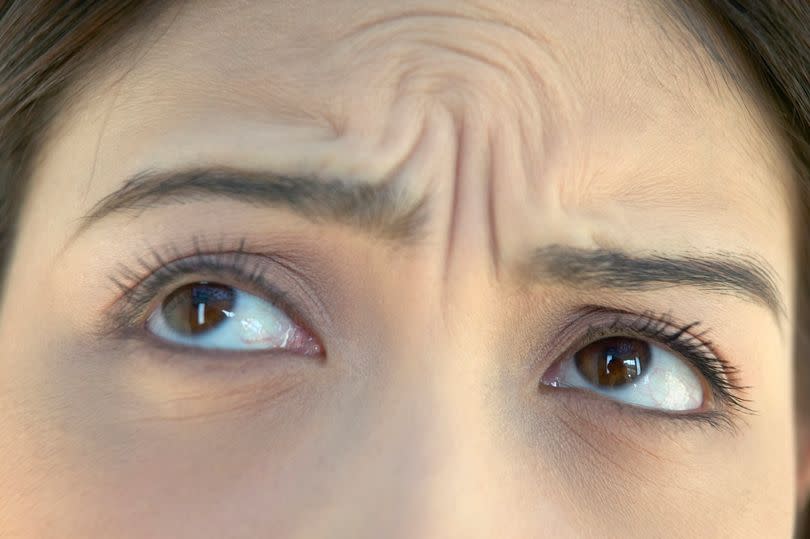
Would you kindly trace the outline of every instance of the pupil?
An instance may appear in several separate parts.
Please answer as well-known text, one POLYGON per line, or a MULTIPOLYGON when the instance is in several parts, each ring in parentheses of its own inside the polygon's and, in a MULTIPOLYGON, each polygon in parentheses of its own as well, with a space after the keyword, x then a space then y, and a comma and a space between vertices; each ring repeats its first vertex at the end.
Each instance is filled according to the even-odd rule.
POLYGON ((581 374, 594 385, 602 387, 615 387, 630 383, 642 376, 648 366, 651 354, 649 345, 646 341, 628 338, 609 338, 597 341, 585 347, 575 354, 575 363, 581 374))
POLYGON ((163 305, 164 316, 168 324, 173 330, 186 335, 196 335, 214 329, 226 320, 233 311, 235 300, 235 292, 233 288, 221 284, 201 282, 187 285, 179 288, 167 297, 163 305))

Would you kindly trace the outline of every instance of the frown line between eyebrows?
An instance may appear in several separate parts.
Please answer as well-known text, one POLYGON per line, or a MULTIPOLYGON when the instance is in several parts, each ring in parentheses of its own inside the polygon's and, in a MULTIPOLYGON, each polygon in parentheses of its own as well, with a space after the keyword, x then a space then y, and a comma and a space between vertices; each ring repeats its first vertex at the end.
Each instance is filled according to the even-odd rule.
MULTIPOLYGON (((349 226, 396 243, 412 243, 423 237, 428 219, 429 201, 426 197, 414 200, 392 182, 371 183, 338 179, 287 176, 265 171, 247 171, 228 168, 205 168, 176 171, 145 171, 132 177, 120 188, 102 199, 84 216, 74 237, 101 220, 118 213, 141 212, 160 207, 185 204, 193 200, 224 198, 252 205, 286 209, 315 222, 331 222, 349 226)), ((633 255, 615 250, 578 248, 560 245, 552 245, 535 249, 524 264, 523 273, 534 281, 555 281, 571 286, 597 287, 634 292, 674 287, 689 286, 712 292, 740 297, 769 308, 778 319, 786 313, 773 268, 758 257, 725 252, 706 255, 670 255, 653 252, 647 255, 633 255)))
POLYGON ((206 168, 177 171, 147 171, 137 174, 126 181, 122 187, 103 198, 83 217, 74 237, 98 222, 114 214, 145 211, 161 207, 184 204, 194 200, 224 198, 252 205, 286 209, 315 222, 327 221, 347 225, 388 240, 409 244, 422 237, 427 219, 428 199, 424 197, 414 200, 390 180, 379 183, 372 183, 306 176, 289 176, 266 171, 250 171, 227 168, 206 168))

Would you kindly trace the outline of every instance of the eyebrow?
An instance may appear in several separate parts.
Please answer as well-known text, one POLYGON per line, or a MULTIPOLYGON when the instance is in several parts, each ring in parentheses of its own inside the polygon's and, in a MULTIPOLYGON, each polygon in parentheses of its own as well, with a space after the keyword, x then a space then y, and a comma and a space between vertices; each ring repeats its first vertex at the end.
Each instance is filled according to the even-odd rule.
POLYGON ((537 248, 530 257, 525 269, 532 280, 552 280, 572 286, 587 286, 632 291, 643 291, 667 287, 690 286, 717 293, 732 295, 767 307, 778 317, 786 313, 776 283, 775 273, 766 262, 752 256, 722 252, 706 257, 689 255, 673 256, 658 253, 642 256, 632 256, 624 252, 605 249, 587 249, 556 245, 537 248))
MULTIPOLYGON (((428 216, 428 198, 424 197, 414 201, 389 181, 374 183, 303 176, 290 176, 261 171, 250 171, 228 168, 196 168, 178 171, 146 170, 128 179, 122 187, 100 200, 83 218, 78 233, 112 214, 145 210, 212 198, 226 198, 256 206, 286 208, 314 222, 331 221, 361 229, 386 239, 410 244, 422 237, 428 216)), ((785 313, 774 272, 766 262, 754 256, 723 252, 708 256, 651 254, 643 256, 633 256, 618 250, 578 248, 560 245, 550 245, 533 250, 523 268, 531 280, 552 280, 571 286, 595 287, 639 292, 667 287, 691 286, 712 292, 736 296, 767 307, 778 316, 785 313)))
POLYGON ((211 198, 226 198, 255 206, 286 208, 314 222, 331 221, 366 230, 382 238, 408 243, 421 237, 427 218, 427 197, 412 202, 403 190, 390 181, 375 183, 309 176, 291 176, 266 172, 249 171, 227 168, 199 168, 190 170, 174 171, 146 170, 128 179, 122 187, 103 198, 82 218, 78 233, 112 214, 128 212, 140 212, 164 206, 181 204, 211 198))

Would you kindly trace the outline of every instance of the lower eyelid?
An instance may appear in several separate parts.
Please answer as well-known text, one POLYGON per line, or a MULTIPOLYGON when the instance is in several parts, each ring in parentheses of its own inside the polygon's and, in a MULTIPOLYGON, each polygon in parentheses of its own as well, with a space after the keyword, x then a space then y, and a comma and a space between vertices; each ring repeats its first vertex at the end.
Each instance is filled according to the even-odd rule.
POLYGON ((722 431, 735 436, 741 427, 740 418, 735 414, 722 411, 704 411, 670 412, 628 405, 618 401, 606 398, 590 390, 578 388, 565 388, 561 390, 543 386, 540 393, 560 407, 559 413, 563 414, 571 420, 584 421, 592 428, 612 433, 634 431, 641 429, 653 429, 665 432, 690 432, 696 427, 702 429, 710 426, 713 431, 722 431))
POLYGON ((146 349, 139 345, 129 351, 139 368, 127 378, 127 395, 133 402, 132 420, 137 422, 200 419, 213 419, 223 414, 240 413, 271 413, 284 403, 296 402, 311 391, 311 386, 321 370, 316 362, 304 361, 299 358, 285 358, 282 354, 274 361, 261 361, 254 357, 233 357, 226 360, 201 357, 190 360, 186 354, 150 347, 146 349))
POLYGON ((162 368, 173 375, 194 377, 199 376, 219 376, 232 377, 236 372, 248 376, 274 376, 292 373, 304 373, 313 368, 324 366, 327 362, 325 356, 300 356, 281 349, 263 351, 259 353, 249 350, 230 350, 195 348, 139 335, 124 339, 118 343, 115 355, 122 360, 155 368, 162 368))

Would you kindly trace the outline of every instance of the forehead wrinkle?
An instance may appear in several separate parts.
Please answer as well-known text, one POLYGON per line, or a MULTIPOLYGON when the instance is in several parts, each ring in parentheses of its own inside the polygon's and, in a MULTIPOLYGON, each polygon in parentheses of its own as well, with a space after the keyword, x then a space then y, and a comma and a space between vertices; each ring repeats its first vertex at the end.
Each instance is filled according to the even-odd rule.
MULTIPOLYGON (((236 110, 244 108, 243 113, 247 110, 256 110, 269 103, 278 96, 278 101, 285 103, 294 107, 298 106, 306 92, 298 92, 299 89, 303 89, 306 85, 302 83, 288 86, 290 89, 285 92, 285 82, 296 80, 296 77, 306 77, 306 71, 301 71, 300 67, 293 71, 291 75, 284 75, 286 69, 289 65, 283 61, 274 74, 271 69, 267 72, 263 71, 253 75, 239 74, 240 62, 235 62, 233 68, 225 71, 226 74, 236 74, 235 78, 222 78, 209 84, 210 77, 213 73, 209 65, 204 62, 196 68, 200 73, 206 75, 206 84, 200 85, 198 80, 182 81, 183 82, 194 82, 193 91, 183 93, 181 90, 174 98, 178 102, 188 100, 188 102, 197 105, 196 100, 199 99, 199 107, 204 107, 208 106, 213 102, 218 101, 216 106, 226 106, 236 110), (235 83, 239 81, 239 76, 251 76, 256 83, 252 85, 246 85, 240 92, 233 91, 239 88, 243 86, 235 83), (275 79, 277 75, 280 80, 275 80, 272 85, 261 84, 272 78, 275 79)), ((570 92, 569 99, 576 99, 580 105, 584 102, 592 109, 597 107, 593 104, 597 101, 593 97, 605 96, 606 82, 603 80, 598 82, 592 89, 597 91, 585 98, 582 97, 575 92, 570 92)), ((166 92, 155 93, 153 88, 150 89, 146 83, 141 96, 145 99, 152 99, 158 102, 169 98, 166 92)), ((555 43, 553 37, 544 36, 536 42, 529 36, 525 38, 531 42, 527 44, 537 48, 531 48, 526 50, 533 50, 550 49, 553 47, 540 47, 546 43, 555 43)), ((532 144, 540 145, 536 142, 538 129, 538 125, 533 125, 524 130, 529 132, 529 136, 524 136, 524 139, 533 139, 532 144)), ((547 144, 551 144, 557 141, 557 147, 564 148, 565 144, 559 142, 560 132, 556 131, 553 135, 549 135, 547 144)), ((495 27, 499 27, 503 26, 505 32, 509 32, 509 35, 517 35, 519 32, 510 27, 510 23, 495 23, 495 27)), ((549 176, 545 174, 547 168, 528 169, 535 172, 535 180, 540 176, 544 182, 549 176)), ((345 68, 342 72, 340 66, 334 65, 333 80, 346 77, 345 68)), ((136 117, 144 114, 143 110, 137 110, 140 108, 133 102, 127 112, 136 117)), ((543 129, 544 136, 549 133, 548 125, 550 121, 549 117, 544 117, 542 122, 537 122, 543 129)), ((633 115, 650 114, 643 106, 636 106, 633 115)), ((651 64, 655 67, 663 54, 657 54, 658 58, 646 58, 646 64, 651 64)), ((172 69, 172 61, 165 63, 160 71, 170 72, 172 69)), ((694 100, 684 99, 679 99, 678 105, 684 105, 689 107, 694 100)), ((566 74, 578 75, 582 73, 582 69, 569 69, 566 70, 566 74)), ((168 74, 179 79, 190 79, 187 74, 181 75, 177 72, 168 74)), ((532 59, 528 59, 527 55, 517 54, 513 50, 513 54, 527 61, 532 66, 532 59)), ((479 22, 477 18, 471 17, 470 25, 475 26, 479 22)), ((177 108, 178 113, 182 114, 185 110, 185 103, 181 103, 184 105, 177 108)), ((244 53, 244 60, 254 61, 250 54, 244 53)), ((493 38, 493 45, 499 45, 503 48, 507 40, 502 44, 493 38)), ((569 188, 577 184, 574 182, 562 182, 569 188)), ((307 62, 301 62, 301 67, 306 68, 311 68, 313 64, 303 65, 307 62)), ((318 99, 312 99, 307 102, 318 103, 324 102, 318 99)), ((641 56, 654 54, 647 51, 642 51, 641 56)), ((570 55, 562 54, 560 57, 564 59, 570 59, 570 55)), ((328 55, 325 54, 321 62, 326 64, 328 55)), ((366 96, 361 96, 357 101, 366 101, 366 96)), ((683 65, 673 61, 669 66, 683 65)), ((583 137, 591 136, 591 133, 583 132, 583 137)), ((494 23, 484 21, 485 27, 490 27, 488 25, 494 23)), ((542 166, 546 166, 548 161, 544 159, 542 166)), ((645 32, 649 32, 648 28, 638 30, 645 32)), ((281 51, 280 55, 282 58, 287 54, 281 51)), ((552 156, 545 154, 542 158, 549 158, 552 156)), ((334 92, 334 86, 330 86, 329 90, 334 92)), ((223 45, 223 49, 227 49, 230 45, 223 45)), ((585 188, 584 192, 590 192, 590 188, 585 188)), ((543 73, 548 78, 552 79, 555 77, 548 77, 548 73, 543 73)), ((569 156, 569 159, 574 159, 578 156, 569 156)), ((161 54, 171 54, 167 50, 161 54)), ((192 69, 184 64, 183 69, 187 68, 192 69)), ((277 105, 273 104, 271 108, 275 109, 277 105)), ((692 109, 693 114, 699 112, 692 109)), ((305 78, 301 78, 300 81, 308 80, 305 78)), ((367 108, 374 108, 369 106, 366 102, 367 108)), ((627 186, 626 182, 620 185, 627 186)), ((583 68, 580 64, 577 68, 583 68)), ((583 85, 585 89, 589 85, 583 85)), ((332 106, 334 102, 326 106, 332 106)), ((221 46, 219 45, 212 45, 215 47, 221 46)), ((520 134, 523 136, 523 129, 520 134)), ((664 84, 662 86, 666 87, 668 85, 664 84)), ((630 91, 640 91, 631 89, 630 91)), ((663 107, 663 102, 659 104, 663 107)), ((651 120, 656 120, 656 118, 651 118, 651 120)), ((571 146, 567 148, 571 151, 571 146)), ((170 35, 165 36, 169 39, 170 35)), ((454 18, 459 15, 453 15, 454 18)), ((610 121, 609 118, 604 121, 610 121)), ((280 51, 272 51, 275 53, 280 51)), ((243 64, 240 68, 244 68, 243 64)), ((635 93, 632 97, 636 97, 635 93)), ((267 110, 263 113, 267 114, 267 110)), ((672 85, 676 87, 679 85, 672 85)))
POLYGON ((480 23, 497 27, 508 30, 530 41, 541 39, 548 44, 547 40, 541 38, 525 27, 512 20, 504 20, 503 14, 499 14, 489 6, 484 6, 472 3, 464 4, 477 10, 476 14, 465 13, 457 10, 433 8, 417 8, 405 9, 399 13, 375 16, 371 17, 343 33, 338 34, 338 40, 349 38, 365 32, 373 28, 379 28, 410 19, 444 19, 480 23))
MULTIPOLYGON (((699 47, 679 45, 662 51, 657 49, 630 51, 634 71, 627 71, 629 85, 605 88, 605 76, 585 74, 583 87, 601 90, 581 100, 588 104, 587 117, 596 119, 586 137, 590 145, 581 155, 590 162, 590 168, 571 166, 554 177, 561 205, 572 207, 616 203, 629 207, 664 208, 699 217, 704 210, 739 210, 739 204, 755 209, 755 215, 774 215, 784 210, 781 199, 773 196, 774 177, 790 178, 789 161, 777 135, 763 123, 761 111, 734 87, 723 83, 724 74, 699 47), (632 125, 627 119, 645 119, 648 124, 632 125), (604 111, 625 111, 625 115, 606 116, 604 111), (610 102, 617 97, 628 98, 624 103, 610 102), (606 125, 608 137, 599 131, 606 125), (671 125, 672 117, 679 125, 671 125)), ((639 28, 639 32, 663 35, 660 26, 639 28)), ((639 4, 636 15, 650 10, 639 4)), ((666 28, 670 39, 675 39, 676 32, 666 28)), ((637 16, 629 19, 635 24, 641 19, 637 16)))
MULTIPOLYGON (((349 58, 348 62, 335 61, 331 55, 324 60, 325 67, 332 66, 333 70, 342 71, 347 68, 356 72, 375 71, 385 73, 394 80, 382 86, 395 87, 401 92, 410 79, 427 78, 442 89, 460 92, 470 89, 471 82, 479 83, 476 91, 497 94, 503 100, 518 100, 524 109, 535 107, 537 102, 549 97, 542 95, 547 88, 549 76, 541 77, 535 64, 542 62, 547 70, 555 69, 557 62, 546 38, 540 34, 531 35, 507 22, 439 11, 418 10, 403 12, 362 23, 341 35, 334 43, 334 57, 349 58), (510 91, 518 90, 518 95, 509 96, 510 91), (448 86, 441 88, 441 81, 448 86)), ((437 91, 429 84, 416 90, 437 91)))
MULTIPOLYGON (((378 93, 390 90, 391 96, 381 100, 394 103, 414 97, 424 100, 431 100, 447 107, 456 121, 463 124, 463 116, 473 113, 497 123, 512 123, 524 148, 525 170, 532 171, 533 178, 540 177, 570 138, 566 118, 582 107, 567 66, 559 61, 552 46, 552 40, 539 29, 533 32, 507 21, 444 12, 415 10, 364 22, 356 29, 341 35, 346 41, 333 47, 337 55, 350 58, 353 73, 362 81, 374 80, 371 85, 378 93)), ((323 62, 335 70, 334 80, 347 69, 343 63, 325 58, 323 62)), ((365 93, 359 105, 365 107, 365 93)))

